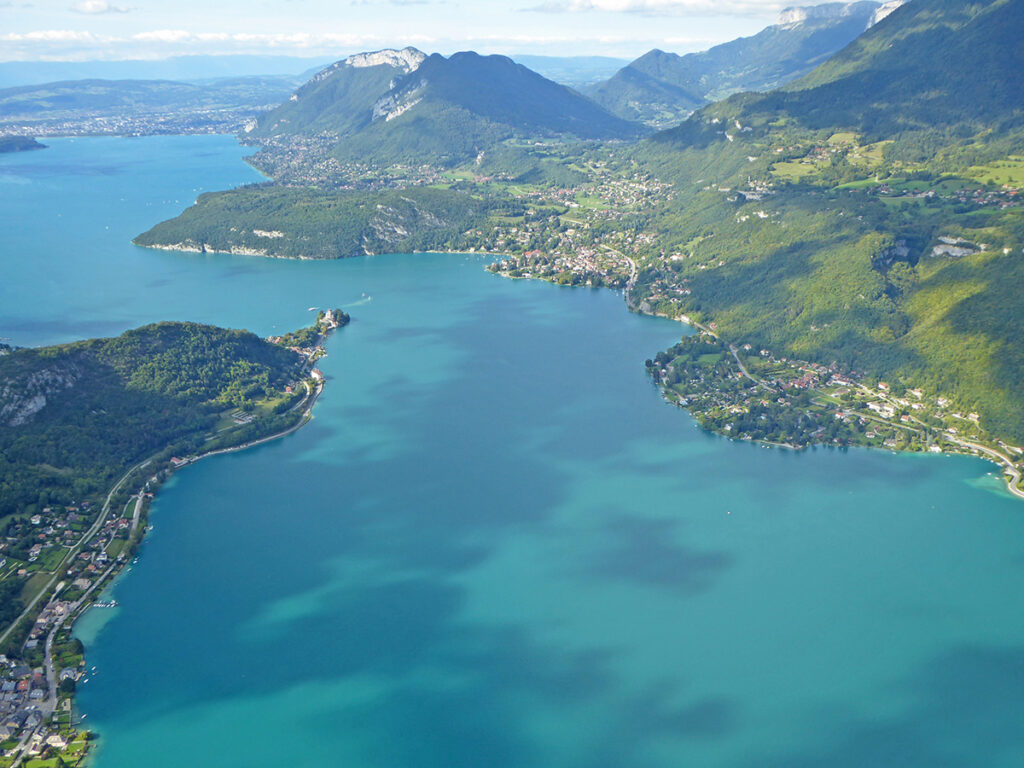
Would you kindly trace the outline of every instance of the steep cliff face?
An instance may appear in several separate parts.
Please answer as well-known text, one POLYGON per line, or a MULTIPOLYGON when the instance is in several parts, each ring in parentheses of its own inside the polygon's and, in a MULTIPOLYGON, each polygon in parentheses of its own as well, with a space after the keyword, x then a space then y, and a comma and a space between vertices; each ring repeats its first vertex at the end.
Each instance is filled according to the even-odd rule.
POLYGON ((863 2, 843 3, 839 2, 808 6, 786 8, 780 14, 777 24, 781 26, 789 26, 801 24, 811 21, 822 21, 835 20, 860 15, 878 8, 878 3, 865 1, 863 2))
POLYGON ((874 13, 869 23, 869 27, 873 26, 883 20, 896 10, 905 4, 909 0, 890 0, 879 7, 874 13))
POLYGON ((349 66, 359 68, 385 65, 402 70, 407 73, 413 71, 419 67, 426 58, 424 53, 412 47, 407 47, 401 50, 389 49, 374 52, 354 54, 343 61, 349 66))
POLYGON ((334 63, 317 74, 277 108, 261 115, 250 133, 255 137, 265 137, 294 134, 315 135, 324 133, 340 136, 356 132, 370 124, 377 102, 389 92, 397 80, 410 74, 419 68, 427 58, 423 52, 410 47, 400 50, 392 49, 356 54, 334 63))
POLYGON ((881 4, 868 1, 847 3, 837 2, 810 6, 792 7, 784 9, 780 14, 777 24, 781 26, 788 26, 792 27, 811 22, 836 20, 862 15, 873 7, 867 26, 869 28, 880 22, 898 8, 905 4, 909 0, 890 0, 881 4))
POLYGON ((403 74, 411 72, 418 68, 426 58, 426 54, 412 47, 401 49, 386 49, 374 52, 369 52, 354 54, 325 68, 310 79, 309 83, 316 83, 321 82, 329 78, 341 69, 350 68, 360 69, 381 66, 389 67, 403 74))
POLYGON ((27 423, 60 393, 74 386, 81 374, 77 366, 69 362, 54 362, 54 363, 24 376, 6 377, 0 380, 0 424, 16 427, 27 423))

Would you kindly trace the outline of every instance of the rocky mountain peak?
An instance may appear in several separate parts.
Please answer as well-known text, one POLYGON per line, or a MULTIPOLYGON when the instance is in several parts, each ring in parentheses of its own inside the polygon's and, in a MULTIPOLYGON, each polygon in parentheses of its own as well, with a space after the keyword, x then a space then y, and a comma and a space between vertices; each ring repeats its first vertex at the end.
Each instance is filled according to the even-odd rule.
POLYGON ((878 9, 879 3, 863 0, 859 2, 833 2, 810 6, 789 7, 783 10, 780 14, 777 24, 781 26, 794 26, 812 21, 821 21, 844 18, 862 13, 866 14, 871 9, 878 9))
POLYGON ((909 0, 891 0, 884 3, 876 9, 871 18, 868 27, 873 26, 881 21, 907 2, 909 0))
POLYGON ((427 57, 424 53, 412 47, 407 47, 401 50, 393 49, 386 49, 374 52, 354 54, 345 59, 344 63, 351 67, 360 68, 384 65, 390 66, 408 73, 416 70, 427 57))

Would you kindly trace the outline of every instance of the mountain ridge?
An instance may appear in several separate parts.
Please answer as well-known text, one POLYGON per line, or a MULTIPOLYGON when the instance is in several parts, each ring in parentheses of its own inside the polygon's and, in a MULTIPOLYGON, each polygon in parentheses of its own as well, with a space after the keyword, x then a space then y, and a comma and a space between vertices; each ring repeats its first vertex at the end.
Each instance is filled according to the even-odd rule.
POLYGON ((679 122, 695 109, 738 91, 761 90, 777 87, 807 73, 853 40, 867 28, 882 6, 870 0, 848 3, 832 3, 783 10, 777 23, 752 36, 731 41, 702 52, 680 55, 655 49, 636 59, 607 81, 585 89, 584 93, 620 117, 641 121, 656 128, 664 128, 679 122))
POLYGON ((343 162, 365 161, 378 164, 439 159, 442 165, 470 160, 499 143, 514 137, 537 138, 612 139, 640 137, 645 129, 616 116, 570 88, 554 82, 503 55, 484 56, 467 50, 447 57, 406 48, 401 52, 392 50, 356 55, 328 67, 295 92, 285 103, 260 118, 250 136, 255 139, 297 135, 321 135, 337 142, 332 154, 343 162))

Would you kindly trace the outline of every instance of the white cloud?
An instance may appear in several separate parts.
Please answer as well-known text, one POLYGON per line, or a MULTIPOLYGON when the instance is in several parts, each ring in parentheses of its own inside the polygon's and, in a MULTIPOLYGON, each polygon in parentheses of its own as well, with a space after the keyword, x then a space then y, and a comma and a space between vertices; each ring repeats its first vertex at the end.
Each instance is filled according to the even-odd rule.
POLYGON ((100 38, 90 32, 75 30, 40 30, 23 33, 11 33, 0 36, 0 40, 8 42, 76 42, 80 43, 101 42, 100 38))
POLYGON ((592 11, 630 13, 645 15, 686 15, 691 14, 714 15, 762 15, 775 13, 794 3, 780 2, 776 0, 546 0, 540 4, 522 9, 526 11, 553 13, 594 12, 592 11))
POLYGON ((145 42, 168 43, 178 43, 185 42, 193 38, 193 34, 184 30, 156 30, 138 33, 132 36, 134 40, 145 42))
POLYGON ((127 7, 112 5, 105 0, 80 0, 71 7, 71 10, 78 13, 92 15, 112 13, 128 13, 131 9, 127 7))

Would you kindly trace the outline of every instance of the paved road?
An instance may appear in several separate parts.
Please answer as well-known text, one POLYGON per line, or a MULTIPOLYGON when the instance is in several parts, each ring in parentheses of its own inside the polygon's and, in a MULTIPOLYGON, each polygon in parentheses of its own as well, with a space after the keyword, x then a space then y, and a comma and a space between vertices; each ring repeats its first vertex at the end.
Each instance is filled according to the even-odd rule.
POLYGON ((1010 458, 988 447, 955 438, 947 433, 944 438, 960 445, 976 449, 1001 461, 1005 466, 1006 471, 1012 479, 1007 483, 1010 493, 1020 498, 1024 499, 1024 492, 1017 487, 1021 479, 1021 472, 1010 458))
POLYGON ((754 382, 760 384, 760 380, 752 376, 742 362, 738 355, 738 352, 735 346, 729 344, 729 349, 737 364, 741 372, 745 377, 754 382))
MULTIPOLYGON (((1021 472, 1013 460, 1001 453, 985 446, 960 439, 947 432, 942 435, 949 441, 965 447, 973 448, 987 455, 996 459, 1005 466, 1005 470, 1011 479, 1006 483, 1010 493, 1024 500, 1024 492, 1018 488, 1021 478, 1021 472)), ((889 403, 895 407, 900 407, 899 403, 887 395, 881 395, 861 385, 861 389, 889 403)), ((912 419, 923 427, 927 429, 927 425, 912 415, 912 419)))
POLYGON ((307 394, 306 398, 291 409, 296 410, 306 404, 305 410, 297 423, 291 427, 278 433, 243 444, 227 448, 219 449, 207 452, 190 459, 187 463, 191 464, 210 456, 241 451, 251 447, 275 440, 295 432, 307 423, 311 417, 313 407, 317 399, 323 390, 324 382, 320 380, 315 390, 311 390, 306 382, 307 394))
POLYGON ((134 535, 139 523, 142 508, 144 503, 145 493, 144 488, 138 494, 134 510, 131 528, 130 535, 134 535))

